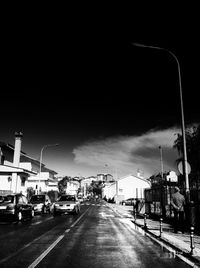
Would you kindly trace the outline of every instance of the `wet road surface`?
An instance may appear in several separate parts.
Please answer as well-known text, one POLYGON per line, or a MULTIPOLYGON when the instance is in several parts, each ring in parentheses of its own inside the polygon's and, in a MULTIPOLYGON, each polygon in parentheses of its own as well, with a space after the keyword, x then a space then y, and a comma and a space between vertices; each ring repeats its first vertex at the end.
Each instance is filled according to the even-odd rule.
POLYGON ((94 268, 110 268, 114 267, 118 268, 135 267, 169 267, 184 268, 189 266, 163 247, 162 247, 145 235, 138 231, 137 227, 127 218, 116 213, 109 207, 105 203, 100 201, 100 202, 87 203, 82 206, 81 214, 76 216, 72 215, 65 215, 54 218, 51 216, 35 219, 30 223, 10 227, 1 225, 0 238, 1 244, 5 245, 0 255, 0 267, 47 267, 94 268), (2 233, 2 227, 9 231, 7 235, 2 233))

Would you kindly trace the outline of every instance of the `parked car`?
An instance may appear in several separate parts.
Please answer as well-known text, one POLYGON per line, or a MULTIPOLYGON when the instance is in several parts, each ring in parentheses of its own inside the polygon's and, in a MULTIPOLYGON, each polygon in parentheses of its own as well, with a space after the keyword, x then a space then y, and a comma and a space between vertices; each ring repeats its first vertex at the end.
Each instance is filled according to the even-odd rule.
POLYGON ((43 214, 50 213, 51 211, 52 202, 51 201, 48 195, 46 194, 39 194, 31 196, 29 203, 31 203, 33 205, 34 211, 35 213, 39 213, 43 214))
POLYGON ((78 214, 80 211, 80 203, 78 199, 77 199, 75 195, 61 195, 54 204, 53 215, 56 216, 61 214, 68 213, 78 214))
POLYGON ((34 216, 34 210, 32 205, 28 203, 28 201, 26 197, 22 194, 12 194, 10 195, 6 195, 1 198, 0 207, 0 219, 6 221, 11 221, 9 220, 16 221, 21 221, 25 219, 26 218, 30 218, 31 220, 34 216))
POLYGON ((129 198, 125 200, 124 200, 121 202, 123 206, 124 205, 128 205, 132 206, 135 205, 136 201, 136 199, 134 198, 129 198))

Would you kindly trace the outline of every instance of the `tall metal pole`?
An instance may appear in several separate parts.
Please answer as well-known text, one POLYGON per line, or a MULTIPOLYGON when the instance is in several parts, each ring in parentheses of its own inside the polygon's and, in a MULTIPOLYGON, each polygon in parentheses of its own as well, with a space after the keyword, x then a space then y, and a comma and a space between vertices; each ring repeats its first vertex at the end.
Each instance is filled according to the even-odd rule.
POLYGON ((188 201, 190 200, 190 196, 189 183, 188 175, 187 156, 186 141, 184 117, 183 99, 182 94, 182 84, 181 79, 180 64, 175 54, 169 50, 165 48, 155 46, 151 46, 137 43, 133 43, 134 47, 135 46, 146 48, 161 50, 168 52, 175 60, 177 64, 178 69, 179 87, 180 100, 181 108, 181 125, 183 141, 183 172, 185 179, 186 194, 188 201))
POLYGON ((159 146, 160 156, 161 172, 161 177, 160 190, 161 191, 160 194, 161 203, 160 201, 161 209, 161 215, 162 217, 165 216, 165 211, 163 201, 163 163, 162 152, 162 148, 163 147, 159 146))
POLYGON ((163 163, 162 152, 162 148, 163 147, 159 146, 160 153, 160 157, 161 169, 161 177, 163 181, 163 163))
POLYGON ((42 162, 43 150, 48 147, 58 146, 60 144, 46 144, 48 145, 44 145, 41 150, 40 157, 39 173, 39 177, 38 188, 38 194, 40 190, 40 186, 41 174, 42 162))

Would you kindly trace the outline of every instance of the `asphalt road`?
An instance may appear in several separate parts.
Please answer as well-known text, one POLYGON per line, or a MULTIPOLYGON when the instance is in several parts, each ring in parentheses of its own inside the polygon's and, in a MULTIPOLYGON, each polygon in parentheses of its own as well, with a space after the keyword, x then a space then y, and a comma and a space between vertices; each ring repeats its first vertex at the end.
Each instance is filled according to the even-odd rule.
POLYGON ((81 268, 85 267, 90 268, 108 268, 117 267, 115 268, 140 267, 170 267, 183 268, 189 266, 176 257, 176 256, 160 246, 144 234, 138 231, 137 227, 127 218, 120 215, 115 212, 102 201, 95 202, 87 202, 81 205, 81 213, 78 215, 63 215, 55 218, 50 215, 41 216, 39 215, 32 220, 17 224, 12 224, 0 223, 0 240, 1 244, 0 257, 0 267, 18 267, 22 268, 39 267, 60 267, 81 268))

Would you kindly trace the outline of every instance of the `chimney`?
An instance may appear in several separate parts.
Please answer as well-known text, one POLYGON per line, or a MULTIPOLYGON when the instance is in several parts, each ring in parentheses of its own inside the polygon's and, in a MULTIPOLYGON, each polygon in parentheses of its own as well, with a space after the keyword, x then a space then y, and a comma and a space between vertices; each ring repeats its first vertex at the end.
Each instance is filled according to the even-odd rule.
POLYGON ((15 142, 14 155, 13 166, 18 167, 19 167, 20 159, 21 145, 23 134, 22 132, 15 132, 15 142))
POLYGON ((138 169, 137 172, 137 177, 142 178, 144 177, 143 174, 144 173, 140 171, 142 170, 138 169))

